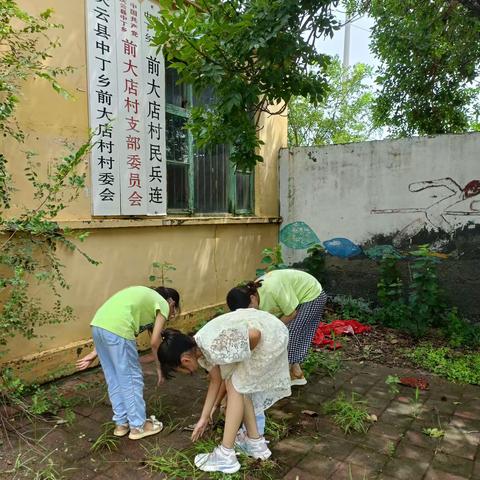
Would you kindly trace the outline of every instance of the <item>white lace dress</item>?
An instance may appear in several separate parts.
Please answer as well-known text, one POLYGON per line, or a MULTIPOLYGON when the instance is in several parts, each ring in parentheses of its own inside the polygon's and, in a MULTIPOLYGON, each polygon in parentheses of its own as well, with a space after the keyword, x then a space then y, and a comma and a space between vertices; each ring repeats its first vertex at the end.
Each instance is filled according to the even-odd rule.
POLYGON ((289 367, 287 355, 288 335, 288 329, 281 321, 270 313, 254 309, 240 309, 214 318, 198 331, 194 338, 203 355, 199 360, 200 365, 209 370, 218 364, 223 379, 230 379, 238 393, 247 394, 251 397, 256 413, 264 411, 280 399, 291 395, 289 367), (261 338, 259 343, 252 352, 249 347, 248 328, 258 329, 261 333, 261 338))

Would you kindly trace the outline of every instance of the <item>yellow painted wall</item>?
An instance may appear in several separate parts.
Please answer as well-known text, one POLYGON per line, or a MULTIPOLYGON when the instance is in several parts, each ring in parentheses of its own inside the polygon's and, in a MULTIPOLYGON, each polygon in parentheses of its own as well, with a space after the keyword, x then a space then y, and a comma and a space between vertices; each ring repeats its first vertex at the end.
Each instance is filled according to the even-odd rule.
MULTIPOLYGON (((60 68, 70 66, 75 68, 74 72, 60 79, 62 86, 73 96, 75 100, 66 99, 54 91, 46 81, 35 79, 26 83, 23 89, 22 96, 17 112, 17 117, 27 136, 24 145, 12 141, 7 144, 6 152, 10 167, 14 167, 15 182, 20 194, 15 197, 15 204, 31 206, 32 202, 30 185, 21 173, 24 167, 25 158, 24 151, 29 150, 37 153, 35 161, 39 163, 39 168, 46 169, 51 160, 69 152, 64 143, 79 146, 88 140, 88 116, 85 27, 85 13, 83 0, 67 1, 63 0, 21 0, 16 3, 28 12, 36 15, 50 7, 55 11, 51 22, 63 24, 64 28, 59 30, 51 30, 51 39, 59 38, 62 46, 54 50, 54 57, 47 62, 60 68)), ((90 219, 90 201, 87 189, 75 203, 60 215, 59 220, 90 219)))
MULTIPOLYGON (((17 337, 11 342, 9 355, 5 359, 25 378, 45 379, 69 372, 76 357, 89 346, 89 322, 96 309, 112 294, 125 286, 147 283, 153 261, 173 263, 178 270, 169 274, 181 294, 183 315, 175 322, 179 326, 187 327, 208 316, 225 301, 225 293, 239 281, 254 278, 262 249, 277 244, 279 214, 277 164, 278 150, 286 145, 287 127, 285 117, 271 117, 264 120, 261 136, 265 144, 261 152, 265 160, 255 171, 255 216, 246 218, 190 218, 110 219, 92 220, 88 186, 76 202, 60 215, 59 221, 65 225, 90 231, 90 236, 82 247, 91 256, 102 263, 98 266, 90 265, 79 253, 61 252, 67 281, 72 286, 63 296, 64 302, 74 308, 76 318, 65 324, 44 327, 39 333, 44 337, 30 341, 17 337)), ((65 100, 41 80, 30 81, 25 87, 18 117, 27 134, 26 145, 8 144, 6 151, 18 190, 14 200, 15 204, 32 206, 31 189, 22 174, 26 159, 21 150, 36 150, 39 171, 48 168, 49 160, 60 156, 65 151, 64 142, 80 145, 87 139, 88 130, 84 0, 20 0, 18 4, 32 14, 50 7, 55 10, 54 21, 63 24, 65 28, 58 32, 62 45, 51 61, 58 66, 73 65, 77 70, 61 82, 75 97, 75 101, 65 100)), ((52 292, 33 292, 50 301, 52 292)), ((84 167, 88 171, 88 161, 84 167)))
MULTIPOLYGON (((275 116, 263 115, 260 122, 260 138, 264 143, 261 154, 265 160, 257 165, 255 172, 255 197, 257 201, 255 211, 256 215, 263 216, 275 216, 279 215, 279 189, 278 166, 278 152, 277 147, 286 148, 287 144, 287 113, 286 111, 281 115, 275 116)), ((276 107, 272 107, 273 112, 276 107)))

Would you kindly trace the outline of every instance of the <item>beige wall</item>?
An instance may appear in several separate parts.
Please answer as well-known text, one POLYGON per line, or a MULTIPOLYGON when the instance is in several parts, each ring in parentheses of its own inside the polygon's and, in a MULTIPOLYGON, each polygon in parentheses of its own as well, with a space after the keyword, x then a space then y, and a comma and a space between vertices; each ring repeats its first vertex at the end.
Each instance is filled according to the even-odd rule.
POLYGON ((279 215, 279 193, 278 160, 279 148, 287 148, 287 112, 281 115, 275 116, 264 115, 260 123, 260 138, 265 143, 261 152, 264 158, 263 162, 257 165, 255 173, 256 183, 255 181, 256 214, 262 216, 275 216, 279 215))
MULTIPOLYGON (((65 28, 51 31, 51 39, 59 38, 62 46, 54 51, 54 56, 49 63, 58 67, 71 66, 75 68, 74 72, 60 79, 60 83, 75 99, 67 99, 55 92, 47 82, 40 79, 32 80, 25 84, 16 117, 27 135, 25 144, 20 145, 11 141, 7 146, 6 151, 10 166, 14 166, 15 182, 21 194, 16 196, 15 201, 20 206, 26 205, 30 206, 32 201, 29 184, 21 173, 24 167, 24 151, 29 150, 37 153, 35 161, 39 163, 39 168, 46 169, 51 160, 69 152, 64 143, 79 146, 88 140, 88 129, 85 24, 84 2, 79 0, 74 1, 56 0, 19 0, 19 6, 32 14, 37 14, 48 8, 55 10, 52 21, 63 24, 65 28)), ((76 203, 62 213, 59 219, 88 219, 90 215, 90 200, 86 189, 76 203)))
MULTIPOLYGON (((286 118, 272 117, 265 120, 262 135, 265 145, 261 152, 266 160, 255 171, 255 216, 245 218, 225 217, 214 218, 170 217, 143 219, 92 219, 88 186, 81 194, 79 199, 60 215, 61 225, 90 231, 90 236, 81 247, 91 256, 102 263, 98 266, 90 265, 79 253, 61 252, 67 280, 71 287, 63 296, 64 302, 74 308, 76 318, 70 322, 41 330, 42 338, 30 341, 18 337, 13 340, 6 360, 26 378, 46 379, 70 372, 76 357, 89 346, 89 322, 96 309, 113 293, 128 285, 147 284, 152 262, 172 262, 178 270, 169 274, 182 297, 182 315, 175 324, 187 327, 208 316, 225 301, 225 293, 238 281, 253 278, 262 249, 276 244, 278 232, 278 203, 277 158, 279 149, 286 145, 286 118)), ((22 174, 26 159, 20 150, 36 150, 39 171, 48 169, 49 160, 61 156, 64 142, 80 145, 87 139, 88 131, 85 56, 84 1, 24 0, 18 3, 33 14, 51 6, 55 10, 54 20, 66 26, 58 33, 63 46, 56 53, 52 63, 63 66, 70 65, 76 67, 76 71, 61 82, 75 97, 75 101, 64 99, 43 82, 36 80, 26 84, 18 117, 27 134, 26 145, 8 144, 7 153, 18 190, 14 201, 19 207, 32 204, 31 191, 22 174)), ((42 295, 48 304, 51 292, 32 292, 42 295)), ((83 168, 88 170, 88 161, 83 168)))

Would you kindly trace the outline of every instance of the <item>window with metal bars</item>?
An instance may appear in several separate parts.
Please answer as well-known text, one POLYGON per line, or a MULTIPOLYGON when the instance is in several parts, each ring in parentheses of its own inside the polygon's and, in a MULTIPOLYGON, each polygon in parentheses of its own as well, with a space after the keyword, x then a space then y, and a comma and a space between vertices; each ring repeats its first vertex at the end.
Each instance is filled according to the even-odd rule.
POLYGON ((253 210, 253 173, 235 172, 232 164, 229 159, 229 145, 218 145, 207 150, 195 148, 191 133, 185 127, 189 113, 189 107, 196 101, 207 102, 210 96, 206 94, 199 98, 194 100, 191 86, 177 84, 178 79, 175 70, 166 68, 165 78, 166 104, 166 145, 167 167, 167 196, 168 212, 173 213, 225 214, 251 214, 253 210))

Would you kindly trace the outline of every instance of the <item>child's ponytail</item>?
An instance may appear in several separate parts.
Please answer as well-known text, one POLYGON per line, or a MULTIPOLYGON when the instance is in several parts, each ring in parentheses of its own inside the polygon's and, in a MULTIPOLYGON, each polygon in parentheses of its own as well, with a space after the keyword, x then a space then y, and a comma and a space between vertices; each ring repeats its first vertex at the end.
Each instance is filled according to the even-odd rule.
POLYGON ((262 284, 262 280, 259 281, 250 281, 240 286, 236 287, 232 289, 228 292, 226 300, 229 307, 232 312, 240 308, 248 308, 251 302, 251 295, 257 295, 258 291, 262 284))
POLYGON ((256 294, 258 290, 262 285, 263 280, 258 280, 260 281, 250 281, 245 284, 245 287, 250 295, 256 294))

